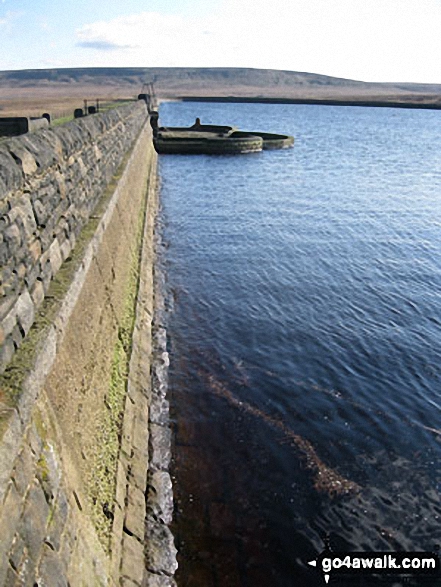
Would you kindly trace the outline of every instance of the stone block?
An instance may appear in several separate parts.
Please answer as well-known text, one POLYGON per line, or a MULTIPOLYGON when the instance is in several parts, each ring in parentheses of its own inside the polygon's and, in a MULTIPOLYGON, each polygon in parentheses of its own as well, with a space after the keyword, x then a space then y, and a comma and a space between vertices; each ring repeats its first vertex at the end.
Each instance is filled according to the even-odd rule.
POLYGON ((116 485, 115 502, 120 508, 124 508, 125 500, 127 493, 127 486, 128 482, 126 469, 125 464, 120 458, 118 461, 117 470, 116 485))
POLYGON ((40 276, 40 267, 39 258, 35 261, 28 249, 26 249, 24 254, 23 261, 26 267, 26 272, 24 282, 28 290, 30 291, 37 278, 41 277, 40 276))
POLYGON ((38 261, 42 253, 41 243, 40 243, 39 239, 35 238, 30 241, 28 245, 28 249, 32 257, 32 258, 35 262, 38 261))
MULTIPOLYGON (((74 547, 74 539, 69 532, 65 532, 62 537, 61 540, 60 553, 60 557, 63 562, 64 568, 67 570, 69 567, 74 547)), ((69 524, 69 521, 66 523, 69 524)))
POLYGON ((122 544, 124 533, 123 534, 124 513, 117 504, 114 509, 114 517, 112 527, 111 550, 111 576, 118 580, 120 575, 120 568, 122 552, 122 544))
POLYGON ((0 233, 0 266, 4 265, 8 262, 9 258, 9 254, 7 244, 4 240, 4 238, 3 233, 0 233))
POLYGON ((37 460, 40 456, 41 452, 43 448, 43 440, 38 432, 36 427, 35 422, 32 422, 28 433, 28 442, 31 449, 37 460))
POLYGON ((31 290, 31 295, 35 308, 39 308, 42 303, 44 299, 45 295, 43 284, 40 280, 36 280, 31 290))
POLYGON ((16 306, 16 314, 19 322, 26 335, 28 333, 34 321, 35 317, 35 307, 29 292, 25 290, 18 299, 16 306))
POLYGON ((48 212, 43 204, 40 200, 34 200, 32 203, 35 218, 38 226, 42 227, 43 226, 44 226, 48 217, 48 212))
POLYGON ((22 282, 26 274, 27 270, 26 266, 24 262, 22 262, 17 265, 16 266, 15 270, 14 270, 20 282, 22 282))
POLYGON ((155 574, 148 571, 145 571, 144 579, 143 580, 142 587, 176 587, 176 582, 172 577, 161 575, 155 574))
POLYGON ((152 517, 155 520, 165 524, 170 524, 173 516, 173 495, 172 482, 169 473, 165 471, 156 471, 149 475, 147 498, 147 515, 152 517))
MULTIPOLYGON (((149 435, 147 418, 141 418, 139 411, 136 416, 134 425, 133 434, 133 447, 135 447, 140 455, 145 455, 146 460, 148 457, 148 445, 149 435)), ((138 403, 136 403, 137 409, 138 407, 138 403)))
POLYGON ((36 462, 29 446, 25 445, 18 457, 12 474, 12 478, 20 495, 24 495, 31 481, 35 474, 35 466, 36 462))
POLYGON ((164 426, 168 425, 170 420, 169 417, 169 402, 164 398, 158 395, 154 395, 151 402, 149 416, 150 422, 156 424, 164 426))
POLYGON ((61 537, 65 527, 68 515, 68 510, 69 508, 67 499, 64 491, 60 491, 59 494, 58 499, 53 509, 53 512, 49 522, 46 539, 46 542, 52 546, 54 550, 60 550, 61 542, 61 537))
POLYGON ((19 578, 19 582, 15 585, 22 587, 26 586, 33 587, 35 586, 36 572, 36 561, 27 556, 25 549, 25 554, 17 571, 19 578))
POLYGON ((4 331, 5 336, 11 335, 17 323, 17 301, 10 309, 9 313, 3 318, 2 323, 2 327, 4 331))
POLYGON ((63 260, 58 240, 54 240, 52 244, 49 249, 49 257, 51 265, 52 271, 52 275, 56 274, 60 268, 63 260))
POLYGON ((11 568, 7 558, 6 554, 0 554, 0 585, 3 587, 7 587, 6 578, 9 568, 11 568))
POLYGON ((12 251, 12 253, 20 247, 22 243, 22 235, 18 226, 16 223, 10 225, 4 230, 3 235, 4 241, 7 245, 11 255, 12 251))
POLYGON ((168 427, 151 424, 150 429, 150 436, 149 441, 151 449, 151 456, 150 465, 152 470, 168 470, 171 457, 171 432, 168 427))
POLYGON ((24 337, 24 333, 23 335, 22 330, 18 325, 18 323, 11 334, 11 338, 15 349, 18 349, 24 337))
POLYGON ((63 242, 60 248, 62 259, 63 261, 67 259, 69 256, 72 249, 71 243, 69 239, 66 238, 63 242))
POLYGON ((24 584, 22 580, 18 574, 14 570, 10 565, 7 565, 6 569, 6 577, 4 585, 6 587, 22 587, 24 584))
POLYGON ((61 473, 59 464, 52 445, 46 442, 37 463, 37 475, 47 500, 49 503, 53 502, 58 493, 61 480, 61 473))
MULTIPOLYGON (((8 193, 8 190, 2 178, 0 176, 0 201, 6 197, 8 193)), ((2 209, 0 205, 0 216, 2 213, 2 209)))
POLYGON ((178 566, 176 558, 177 554, 177 549, 175 548, 173 536, 168 526, 147 519, 146 524, 146 543, 145 547, 146 561, 146 569, 151 572, 164 575, 173 576, 176 571, 178 566))
POLYGON ((7 339, 3 344, 0 349, 0 373, 3 373, 9 363, 14 355, 15 349, 12 339, 7 339))
POLYGON ((121 576, 130 579, 140 585, 143 577, 144 563, 144 546, 135 538, 126 534, 125 533, 123 542, 122 553, 121 576))
POLYGON ((21 167, 22 170, 25 175, 31 175, 37 171, 37 164, 35 159, 28 151, 24 149, 21 143, 16 139, 9 147, 9 151, 15 160, 16 164, 21 167))
POLYGON ((134 486, 129 486, 128 491, 128 497, 124 525, 126 529, 140 540, 143 541, 144 537, 144 524, 146 511, 145 496, 141 490, 134 486))
POLYGON ((9 555, 9 561, 11 565, 16 572, 21 567, 23 559, 26 554, 24 541, 19 534, 15 534, 9 555))
MULTIPOLYGON (((16 301, 12 298, 2 299, 0 297, 0 320, 3 325, 3 321, 10 312, 16 301)), ((0 277, 2 281, 8 279, 9 273, 4 267, 0 273, 0 277)))
POLYGON ((38 560, 46 533, 46 529, 49 513, 49 507, 46 501, 44 493, 40 485, 36 482, 30 489, 26 500, 23 515, 20 526, 20 533, 25 543, 30 557, 34 560, 38 560))
POLYGON ((28 196, 25 195, 19 199, 17 208, 17 212, 18 218, 22 221, 26 236, 29 240, 35 232, 37 228, 36 222, 31 202, 28 196))
POLYGON ((41 278, 43 285, 45 293, 47 293, 49 289, 50 284, 52 277, 52 269, 51 265, 49 261, 47 261, 41 268, 41 278))
POLYGON ((68 582, 65 573, 65 569, 58 553, 55 552, 45 545, 38 571, 38 587, 68 587, 68 582))
POLYGON ((57 152, 53 145, 51 145, 51 141, 46 138, 54 131, 50 130, 45 132, 35 132, 29 133, 20 138, 20 141, 26 149, 35 159, 37 165, 40 172, 49 168, 58 163, 59 160, 57 152))
POLYGON ((23 176, 21 168, 17 164, 11 154, 3 147, 0 151, 0 177, 8 192, 19 189, 23 183, 23 176))
POLYGON ((137 450, 135 450, 131 465, 130 475, 130 479, 133 484, 143 491, 145 491, 147 484, 148 458, 146 458, 144 454, 140 454, 137 450))
POLYGON ((0 515, 1 540, 0 541, 0 555, 7 553, 10 549, 12 542, 17 530, 18 524, 22 511, 23 505, 21 497, 17 491, 14 484, 10 482, 4 503, 0 515))
POLYGON ((3 296, 15 300, 17 299, 17 294, 20 288, 18 275, 15 270, 9 274, 7 270, 2 277, 1 290, 3 296))

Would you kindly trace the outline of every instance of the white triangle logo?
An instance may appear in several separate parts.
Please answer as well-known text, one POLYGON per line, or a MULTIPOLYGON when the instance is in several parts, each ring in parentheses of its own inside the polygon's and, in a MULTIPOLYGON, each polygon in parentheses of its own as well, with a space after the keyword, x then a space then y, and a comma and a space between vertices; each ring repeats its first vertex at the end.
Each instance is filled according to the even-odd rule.
POLYGON ((317 561, 315 560, 311 561, 309 561, 308 564, 314 567, 318 566, 317 565, 317 561))
POLYGON ((324 577, 326 584, 329 582, 330 576, 331 575, 327 574, 325 575, 324 576, 324 577))

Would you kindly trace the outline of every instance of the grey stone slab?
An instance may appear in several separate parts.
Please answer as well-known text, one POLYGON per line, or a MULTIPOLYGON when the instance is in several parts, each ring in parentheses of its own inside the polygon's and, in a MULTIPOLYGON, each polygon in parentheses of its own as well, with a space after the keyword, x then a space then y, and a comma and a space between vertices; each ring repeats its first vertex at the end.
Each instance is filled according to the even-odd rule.
POLYGON ((171 432, 169 428, 165 426, 160 426, 156 424, 151 424, 150 429, 150 436, 149 440, 150 448, 150 465, 153 470, 167 470, 169 466, 171 457, 171 432))
POLYGON ((52 275, 56 274, 60 268, 63 260, 61 250, 59 245, 58 240, 54 240, 49 250, 49 255, 52 271, 52 275))
POLYGON ((31 481, 35 474, 36 465, 36 461, 29 446, 25 445, 19 455, 16 462, 12 475, 15 485, 19 494, 24 495, 31 481))
POLYGON ((37 280, 33 285, 31 292, 31 295, 35 308, 39 308, 44 299, 45 294, 43 285, 41 281, 37 280))
POLYGON ((17 139, 13 144, 9 146, 9 151, 15 160, 16 164, 20 166, 22 170, 25 175, 31 175, 37 171, 38 167, 35 159, 30 152, 25 149, 21 143, 17 139))
POLYGON ((8 192, 19 189, 24 182, 23 174, 21 169, 12 156, 4 147, 0 151, 0 176, 8 192))
POLYGON ((28 152, 30 152, 35 159, 39 172, 41 172, 57 164, 59 159, 57 151, 51 143, 51 142, 47 140, 47 135, 52 131, 47 131, 45 135, 40 132, 29 133, 20 138, 21 141, 28 152))
POLYGON ((22 294, 19 296, 16 307, 17 318, 26 335, 28 333, 34 321, 35 317, 35 309, 34 304, 30 295, 28 291, 24 290, 22 294))
POLYGON ((54 506, 52 514, 48 525, 46 537, 46 542, 50 544, 54 550, 60 550, 61 543, 61 539, 67 520, 69 507, 65 492, 60 490, 57 501, 54 506))
POLYGON ((0 586, 3 587, 7 587, 6 578, 8 572, 11 567, 8 561, 6 554, 1 554, 0 552, 0 586))
POLYGON ((0 504, 1 504, 9 489, 10 485, 10 478, 12 470, 19 452, 23 437, 23 426, 18 413, 15 409, 10 416, 7 424, 7 428, 3 435, 0 445, 0 504))
POLYGON ((22 560, 20 566, 17 571, 19 578, 19 582, 16 584, 22 587, 34 587, 36 578, 36 561, 28 556, 25 556, 22 560))
POLYGON ((53 501, 57 495, 61 480, 61 472, 60 467, 53 445, 49 443, 45 443, 41 454, 37 464, 37 475, 47 500, 49 503, 53 501))
POLYGON ((32 206, 30 199, 26 196, 22 196, 18 201, 17 212, 20 219, 23 223, 25 230, 27 239, 31 238, 37 228, 32 206))
POLYGON ((38 587, 68 587, 68 582, 65 573, 65 567, 60 557, 61 556, 45 545, 38 571, 37 578, 38 576, 38 587))
POLYGON ((4 554, 8 552, 12 544, 13 539, 16 534, 19 521, 22 512, 23 506, 22 498, 17 491, 14 484, 10 481, 8 488, 4 504, 1 510, 0 519, 1 536, 0 545, 0 554, 4 554))
POLYGON ((12 567, 17 571, 20 567, 23 559, 26 554, 25 549, 25 545, 23 540, 19 534, 16 534, 13 540, 9 554, 9 561, 12 567))
POLYGON ((177 555, 177 550, 174 544, 174 539, 170 529, 166 525, 147 519, 146 524, 146 543, 145 547, 146 561, 146 569, 155 574, 164 574, 169 576, 173 576, 177 569, 178 565, 176 557, 177 555))
POLYGON ((31 450, 37 459, 38 459, 40 455, 43 448, 43 441, 36 427, 35 422, 31 422, 28 432, 27 439, 31 450))
POLYGON ((173 578, 168 576, 155 574, 148 571, 145 571, 144 579, 143 580, 142 587, 176 587, 176 582, 173 578))
POLYGON ((168 400, 162 397, 153 394, 152 399, 150 406, 149 418, 150 422, 156 424, 164 426, 168 426, 170 421, 169 414, 169 404, 168 400))
POLYGON ((151 517, 155 520, 165 524, 170 524, 173 516, 173 494, 172 483, 170 475, 167 471, 156 471, 149 475, 147 499, 147 515, 151 517))
POLYGON ((49 512, 49 507, 46 501, 44 493, 40 485, 36 483, 31 488, 27 497, 19 531, 26 545, 30 558, 37 561, 45 538, 49 512))
POLYGON ((4 240, 7 244, 10 253, 18 249, 22 243, 22 235, 19 227, 16 222, 8 226, 3 232, 4 240))
POLYGON ((0 373, 3 373, 7 366, 11 361, 14 354, 15 350, 14 344, 12 338, 8 338, 3 344, 0 349, 0 373))
POLYGON ((4 585, 4 587, 23 587, 23 582, 22 580, 16 571, 9 565, 7 565, 6 572, 6 577, 4 585))

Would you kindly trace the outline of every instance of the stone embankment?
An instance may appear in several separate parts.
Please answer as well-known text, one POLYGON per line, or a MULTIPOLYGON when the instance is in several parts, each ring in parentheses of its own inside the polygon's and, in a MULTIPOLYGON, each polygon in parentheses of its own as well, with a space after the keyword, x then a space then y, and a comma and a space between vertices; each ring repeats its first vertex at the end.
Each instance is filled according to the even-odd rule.
POLYGON ((4 142, 0 147, 0 436, 0 586, 65 587, 104 585, 129 587, 172 586, 177 557, 169 527, 172 510, 171 481, 168 472, 170 437, 165 389, 154 380, 168 365, 163 329, 154 316, 154 258, 153 235, 157 204, 156 161, 145 102, 140 102, 81 119, 55 129, 46 129, 4 142))

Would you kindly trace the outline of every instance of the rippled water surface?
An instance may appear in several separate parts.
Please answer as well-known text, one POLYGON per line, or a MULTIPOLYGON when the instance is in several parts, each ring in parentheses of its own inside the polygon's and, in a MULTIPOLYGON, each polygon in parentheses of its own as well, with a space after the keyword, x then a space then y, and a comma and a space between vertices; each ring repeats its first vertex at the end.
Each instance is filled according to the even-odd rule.
MULTIPOLYGON (((173 420, 176 511, 174 528, 179 554, 178 583, 183 587, 279 587, 324 585, 321 575, 305 563, 320 554, 327 536, 334 550, 430 550, 441 541, 441 418, 441 112, 431 111, 292 105, 167 103, 160 106, 161 123, 171 125, 190 125, 198 115, 204 123, 235 124, 242 129, 290 133, 297 137, 294 149, 237 156, 160 156, 163 262, 166 273, 169 304, 170 396, 173 420)), ((374 578, 337 584, 374 585, 374 578)))

